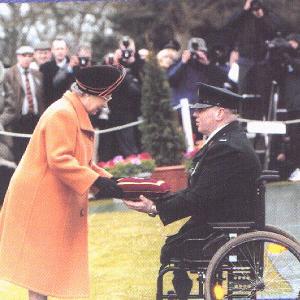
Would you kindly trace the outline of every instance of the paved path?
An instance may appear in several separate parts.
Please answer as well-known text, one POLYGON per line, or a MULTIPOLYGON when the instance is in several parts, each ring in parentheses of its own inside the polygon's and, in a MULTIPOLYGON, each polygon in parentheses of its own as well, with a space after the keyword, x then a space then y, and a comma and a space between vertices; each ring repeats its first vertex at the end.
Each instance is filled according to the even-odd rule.
POLYGON ((266 197, 266 223, 274 225, 290 233, 296 237, 300 242, 300 183, 278 182, 280 183, 271 183, 267 186, 266 197))

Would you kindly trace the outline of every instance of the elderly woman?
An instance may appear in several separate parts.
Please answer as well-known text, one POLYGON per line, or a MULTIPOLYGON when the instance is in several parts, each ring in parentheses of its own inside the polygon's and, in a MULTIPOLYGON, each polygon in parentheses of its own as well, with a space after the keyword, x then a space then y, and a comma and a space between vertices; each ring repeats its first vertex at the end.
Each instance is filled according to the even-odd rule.
POLYGON ((41 117, 25 152, 13 176, 7 191, 0 217, 0 278, 27 288, 29 292, 29 299, 47 299, 47 296, 72 298, 85 297, 89 296, 88 279, 87 223, 88 205, 87 195, 90 188, 94 186, 101 192, 102 196, 113 197, 122 197, 122 191, 111 177, 112 175, 92 163, 94 133, 88 114, 94 114, 100 109, 106 106, 111 97, 111 93, 119 86, 125 75, 125 71, 121 68, 113 66, 95 66, 80 69, 76 75, 76 80, 71 89, 64 94, 62 98, 52 104, 41 117))

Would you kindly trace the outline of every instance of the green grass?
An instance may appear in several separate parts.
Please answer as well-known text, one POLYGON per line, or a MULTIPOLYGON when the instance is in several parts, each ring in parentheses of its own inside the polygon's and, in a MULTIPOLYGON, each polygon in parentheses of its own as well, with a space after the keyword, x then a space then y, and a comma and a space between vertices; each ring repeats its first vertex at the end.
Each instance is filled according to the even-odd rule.
MULTIPOLYGON (((158 217, 152 218, 144 214, 132 211, 126 211, 95 213, 89 215, 89 249, 90 271, 91 282, 90 289, 90 299, 94 300, 150 300, 155 299, 157 273, 160 265, 159 260, 160 249, 164 242, 166 235, 176 232, 183 222, 183 220, 164 227, 158 217)), ((27 290, 8 283, 4 281, 0 281, 0 299, 11 300, 23 300, 27 299, 27 290)), ((109 206, 110 202, 100 201, 95 201, 90 204, 91 208, 96 209, 99 207, 109 206)), ((48 298, 52 300, 59 298, 48 298)))

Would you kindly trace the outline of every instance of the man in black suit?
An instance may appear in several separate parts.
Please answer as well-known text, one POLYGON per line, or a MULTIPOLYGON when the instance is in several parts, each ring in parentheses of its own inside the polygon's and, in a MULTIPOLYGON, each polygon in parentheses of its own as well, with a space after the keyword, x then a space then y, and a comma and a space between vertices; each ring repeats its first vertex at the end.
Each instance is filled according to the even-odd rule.
POLYGON ((65 41, 61 38, 57 38, 52 42, 52 46, 51 50, 53 55, 53 59, 45 63, 40 66, 40 71, 43 75, 43 82, 46 101, 46 108, 55 101, 61 98, 65 91, 68 90, 71 84, 74 80, 73 73, 73 67, 77 64, 68 57, 69 50, 67 45, 65 41))
MULTIPOLYGON (((242 97, 227 90, 200 83, 198 91, 198 102, 190 106, 195 109, 194 114, 197 128, 206 138, 205 144, 195 156, 190 174, 189 185, 187 189, 164 197, 161 201, 155 203, 151 200, 141 195, 138 201, 124 201, 128 207, 146 213, 159 216, 164 225, 186 217, 191 217, 176 234, 167 238, 166 242, 162 249, 161 256, 161 264, 168 264, 171 257, 181 258, 183 253, 183 241, 188 238, 206 237, 210 231, 209 222, 236 221, 250 221, 254 219, 254 204, 256 189, 256 182, 261 170, 259 160, 245 134, 238 123, 236 112, 242 97)), ((186 299, 190 292, 192 283, 186 272, 179 270, 174 273, 173 284, 179 299, 186 299)))

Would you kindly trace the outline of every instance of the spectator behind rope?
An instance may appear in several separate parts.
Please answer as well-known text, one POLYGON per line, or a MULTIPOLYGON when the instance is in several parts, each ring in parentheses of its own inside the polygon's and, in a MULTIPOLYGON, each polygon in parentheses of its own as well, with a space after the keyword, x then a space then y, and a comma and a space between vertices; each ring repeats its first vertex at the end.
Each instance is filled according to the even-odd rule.
MULTIPOLYGON (((4 75, 4 68, 2 63, 0 60, 0 131, 11 131, 12 125, 16 119, 17 115, 16 110, 17 109, 16 104, 12 96, 12 90, 8 82, 3 83, 4 75)), ((1 206, 11 177, 13 173, 16 166, 14 161, 15 161, 13 153, 13 141, 12 137, 6 136, 0 134, 0 206, 1 206)))
MULTIPOLYGON (((28 46, 22 46, 16 50, 17 64, 6 70, 4 80, 4 82, 9 84, 12 89, 12 96, 16 106, 16 121, 14 122, 13 131, 20 133, 31 134, 33 131, 39 119, 45 108, 44 91, 42 80, 42 75, 39 71, 31 69, 30 65, 33 60, 34 49, 28 46)), ((16 162, 19 162, 25 150, 29 139, 16 137, 14 140, 14 153, 16 162)))
POLYGON ((239 69, 239 75, 238 90, 240 94, 260 94, 261 98, 243 105, 242 110, 242 116, 246 118, 259 119, 266 115, 268 110, 271 82, 269 66, 268 62, 265 58, 267 53, 266 41, 274 38, 278 28, 274 19, 260 1, 256 0, 246 0, 242 11, 238 13, 231 18, 225 27, 231 31, 232 43, 232 47, 239 52, 239 57, 238 61, 239 69))

